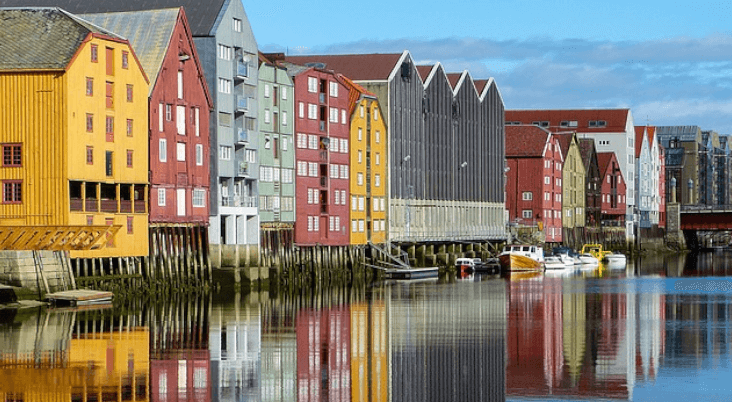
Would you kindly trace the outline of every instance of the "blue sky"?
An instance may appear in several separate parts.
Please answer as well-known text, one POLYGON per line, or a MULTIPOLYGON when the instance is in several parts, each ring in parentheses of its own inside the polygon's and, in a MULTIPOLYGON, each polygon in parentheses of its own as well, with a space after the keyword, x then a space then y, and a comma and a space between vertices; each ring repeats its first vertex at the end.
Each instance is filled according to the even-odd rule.
POLYGON ((563 0, 538 2, 524 0, 439 2, 431 0, 398 2, 378 0, 355 2, 325 0, 314 3, 301 1, 269 2, 243 2, 260 49, 266 52, 282 51, 292 54, 353 53, 393 53, 408 49, 419 64, 440 61, 450 71, 469 70, 474 78, 495 77, 508 109, 547 108, 630 107, 637 125, 694 125, 732 135, 732 5, 726 1, 618 1, 608 2, 563 0))

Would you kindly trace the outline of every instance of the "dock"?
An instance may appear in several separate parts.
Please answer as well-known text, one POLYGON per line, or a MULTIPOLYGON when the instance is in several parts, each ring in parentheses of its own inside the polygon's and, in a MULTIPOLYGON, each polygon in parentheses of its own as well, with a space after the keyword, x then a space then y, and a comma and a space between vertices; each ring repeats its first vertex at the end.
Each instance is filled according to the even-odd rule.
POLYGON ((46 294, 46 299, 52 303, 57 305, 61 304, 75 306, 102 304, 109 304, 112 302, 113 292, 92 290, 70 290, 46 294))
POLYGON ((425 268, 389 268, 384 270, 386 279, 417 279, 434 278, 438 277, 438 267, 427 267, 425 268))

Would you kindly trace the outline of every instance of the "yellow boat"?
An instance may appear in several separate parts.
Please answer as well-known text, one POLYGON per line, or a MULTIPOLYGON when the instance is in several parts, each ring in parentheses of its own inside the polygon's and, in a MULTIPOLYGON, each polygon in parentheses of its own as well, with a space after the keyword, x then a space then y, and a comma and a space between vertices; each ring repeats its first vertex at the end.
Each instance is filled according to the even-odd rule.
POLYGON ((590 254, 595 257, 598 261, 602 261, 609 255, 614 254, 610 251, 603 250, 603 246, 600 244, 585 244, 582 249, 581 254, 590 254))
POLYGON ((504 270, 511 271, 544 271, 543 258, 543 248, 538 246, 530 245, 507 245, 498 257, 501 266, 504 270))

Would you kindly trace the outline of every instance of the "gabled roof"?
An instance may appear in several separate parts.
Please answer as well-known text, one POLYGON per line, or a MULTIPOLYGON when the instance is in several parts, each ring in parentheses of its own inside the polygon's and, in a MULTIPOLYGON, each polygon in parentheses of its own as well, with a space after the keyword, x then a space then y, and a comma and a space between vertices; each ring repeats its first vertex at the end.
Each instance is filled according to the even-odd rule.
POLYGON ((598 161, 599 168, 602 176, 606 173, 612 161, 615 160, 618 165, 618 172, 622 177, 622 172, 618 163, 616 155, 614 152, 600 152, 602 153, 597 153, 598 161))
POLYGON ((0 6, 7 7, 33 6, 60 7, 70 12, 80 14, 136 11, 184 7, 194 36, 208 36, 216 21, 222 8, 230 2, 226 0, 210 0, 204 1, 194 0, 67 0, 0 0, 0 6))
POLYGON ((179 8, 169 8, 169 9, 128 12, 92 14, 85 14, 81 16, 99 26, 103 27, 128 39, 140 61, 146 73, 151 80, 150 92, 154 89, 154 84, 159 74, 165 56, 171 42, 171 38, 178 20, 179 8))
POLYGON ((339 72, 344 75, 355 81, 361 81, 388 80, 389 76, 396 66, 403 53, 395 53, 391 54, 360 54, 338 55, 318 55, 296 56, 286 56, 285 60, 292 63, 305 66, 311 63, 322 63, 320 67, 339 72))
POLYGON ((366 97, 376 99, 376 96, 361 86, 355 83, 347 77, 341 74, 337 74, 337 78, 349 89, 349 108, 348 112, 349 116, 352 115, 356 107, 357 103, 362 97, 366 97))
POLYGON ((575 135, 574 133, 557 133, 555 134, 554 134, 558 140, 563 155, 567 155, 572 142, 572 140, 575 135))
POLYGON ((662 143, 665 147, 669 148, 668 144, 672 138, 677 138, 681 142, 692 142, 696 141, 701 143, 702 139, 701 134, 701 130, 699 126, 656 126, 656 133, 662 143))
POLYGON ((452 88, 455 89, 459 81, 463 74, 464 73, 449 73, 447 74, 446 74, 448 81, 449 81, 452 88))
POLYGON ((481 79, 479 80, 475 80, 474 82, 476 89, 479 94, 483 94, 487 84, 492 80, 488 79, 481 79))
POLYGON ((506 157, 542 157, 545 148, 551 134, 540 127, 531 125, 513 125, 505 127, 505 143, 506 157))
POLYGON ((416 68, 423 82, 425 82, 427 79, 430 73, 434 67, 434 65, 419 65, 421 66, 416 66, 416 68))
POLYGON ((57 7, 50 8, 16 8, 0 9, 0 70, 35 69, 65 69, 89 34, 100 34, 116 39, 121 39, 116 35, 90 23, 57 7))
POLYGON ((602 133, 616 133, 625 132, 627 122, 630 116, 630 109, 571 109, 563 110, 505 110, 505 117, 506 121, 519 122, 523 124, 531 124, 535 121, 548 121, 550 127, 560 127, 562 122, 566 121, 568 122, 573 121, 577 123, 577 127, 571 126, 566 127, 581 132, 591 133, 595 132, 602 133), (600 121, 605 121, 605 126, 599 127, 590 127, 589 122, 591 121, 597 122, 600 121))
POLYGON ((590 165, 593 153, 597 154, 596 153, 595 148, 595 143, 594 139, 590 138, 579 138, 579 148, 585 169, 588 170, 590 165))
POLYGON ((642 150, 643 137, 647 127, 645 126, 636 126, 634 127, 635 131, 635 158, 640 158, 640 157, 642 150))

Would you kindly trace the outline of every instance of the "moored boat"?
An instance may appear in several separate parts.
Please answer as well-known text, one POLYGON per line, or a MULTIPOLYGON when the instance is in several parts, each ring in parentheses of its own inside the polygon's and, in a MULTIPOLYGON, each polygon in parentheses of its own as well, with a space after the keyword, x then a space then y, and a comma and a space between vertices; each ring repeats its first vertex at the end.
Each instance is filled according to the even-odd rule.
POLYGON ((557 256, 551 255, 553 256, 548 256, 545 258, 544 265, 546 270, 555 270, 568 268, 565 262, 558 256, 557 256))
POLYGON ((498 257, 502 268, 509 271, 539 271, 543 270, 544 256, 542 247, 531 245, 507 245, 498 257))
POLYGON ((624 268, 626 265, 626 255, 619 253, 612 253, 606 255, 603 261, 607 264, 608 268, 615 269, 624 268))
POLYGON ((579 259, 583 267, 596 267, 599 265, 599 261, 596 257, 591 254, 587 253, 583 253, 578 256, 579 259))

